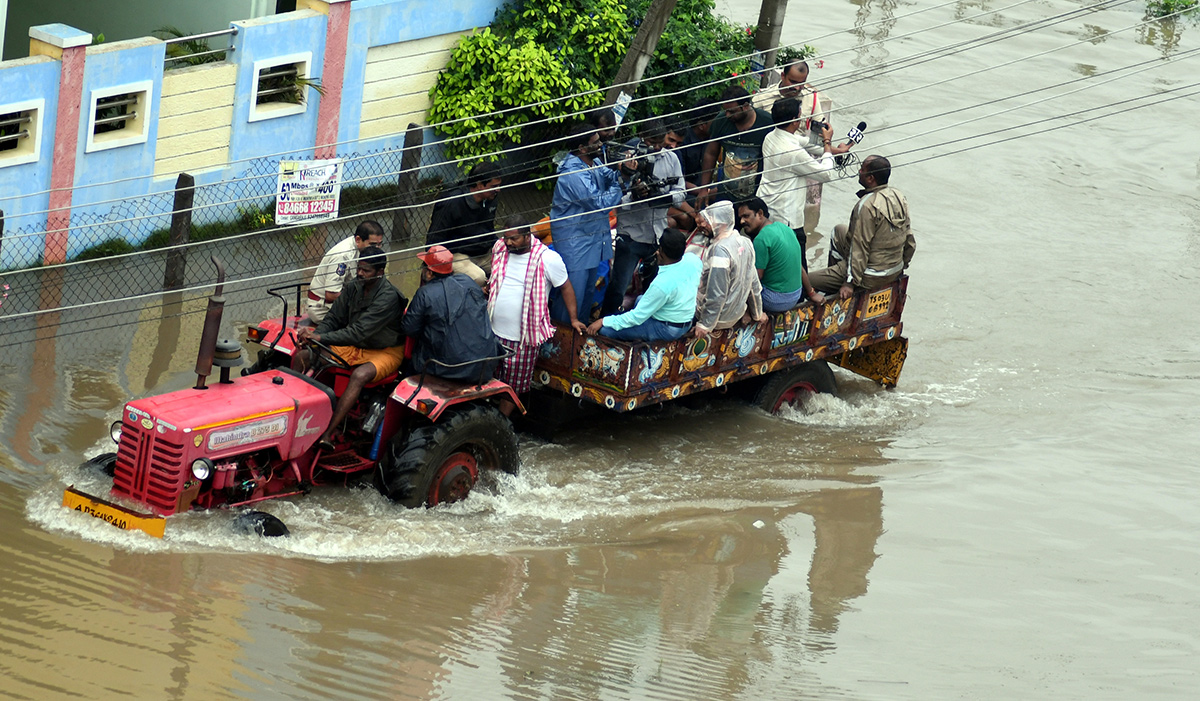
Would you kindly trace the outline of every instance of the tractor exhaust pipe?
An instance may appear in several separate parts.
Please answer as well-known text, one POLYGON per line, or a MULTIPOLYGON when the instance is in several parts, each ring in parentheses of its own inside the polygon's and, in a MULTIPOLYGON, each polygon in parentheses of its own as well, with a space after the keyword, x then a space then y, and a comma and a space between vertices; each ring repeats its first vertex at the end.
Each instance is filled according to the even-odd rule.
POLYGON ((197 382, 195 389, 202 390, 206 389, 206 379, 211 373, 222 318, 224 302, 223 295, 223 285, 225 278, 225 269, 223 263, 213 254, 210 258, 217 269, 217 283, 213 295, 209 298, 195 369, 197 376, 197 382))

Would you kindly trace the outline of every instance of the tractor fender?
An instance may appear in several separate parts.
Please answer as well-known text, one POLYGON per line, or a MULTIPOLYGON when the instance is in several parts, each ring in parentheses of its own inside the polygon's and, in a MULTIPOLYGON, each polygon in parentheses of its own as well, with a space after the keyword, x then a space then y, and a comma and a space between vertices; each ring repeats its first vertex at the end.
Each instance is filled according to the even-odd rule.
POLYGON ((414 375, 401 380, 391 394, 391 400, 408 409, 426 417, 431 421, 436 421, 446 409, 456 405, 479 401, 491 397, 505 397, 514 403, 521 412, 525 410, 517 395, 510 386, 503 382, 494 379, 486 383, 477 385, 454 382, 428 375, 414 375))

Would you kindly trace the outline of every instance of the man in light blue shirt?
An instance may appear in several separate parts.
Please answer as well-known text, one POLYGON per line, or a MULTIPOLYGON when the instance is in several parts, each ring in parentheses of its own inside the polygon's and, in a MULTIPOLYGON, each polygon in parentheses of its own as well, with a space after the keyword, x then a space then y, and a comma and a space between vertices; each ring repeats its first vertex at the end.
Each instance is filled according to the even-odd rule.
POLYGON ((691 327, 696 308, 696 300, 703 264, 697 256, 686 252, 687 237, 677 229, 670 228, 663 230, 656 255, 660 265, 658 273, 632 310, 625 313, 601 318, 588 326, 588 332, 623 341, 670 341, 683 337, 691 327))

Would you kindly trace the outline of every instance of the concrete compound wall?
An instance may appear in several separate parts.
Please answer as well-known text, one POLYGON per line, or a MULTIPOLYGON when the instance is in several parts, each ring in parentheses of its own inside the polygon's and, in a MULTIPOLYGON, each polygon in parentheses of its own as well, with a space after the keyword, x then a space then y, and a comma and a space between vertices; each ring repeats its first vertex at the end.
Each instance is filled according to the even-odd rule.
MULTIPOLYGON (((139 245, 152 230, 168 226, 173 187, 180 171, 192 174, 197 182, 196 203, 200 209, 233 200, 261 204, 280 158, 337 155, 354 159, 347 172, 364 178, 377 164, 396 163, 406 126, 425 122, 429 91, 459 36, 491 21, 504 0, 300 0, 298 11, 231 23, 236 30, 226 61, 164 71, 166 44, 152 37, 90 46, 91 36, 60 24, 31 29, 31 58, 0 62, 0 107, 37 102, 40 111, 37 152, 28 163, 8 164, 0 151, 0 209, 5 213, 4 234, 0 241, 0 270, 44 262, 60 262, 101 241, 119 238, 139 245), (324 85, 324 96, 309 88, 306 102, 282 116, 252 118, 255 64, 298 55, 308 61, 308 76, 324 85), (147 93, 145 138, 103 149, 89 143, 91 106, 95 95, 132 86, 147 93), (73 73, 82 64, 82 81, 73 73)), ((218 207, 209 208, 209 218, 219 216, 218 207)), ((211 45, 221 47, 224 37, 216 37, 211 45)))

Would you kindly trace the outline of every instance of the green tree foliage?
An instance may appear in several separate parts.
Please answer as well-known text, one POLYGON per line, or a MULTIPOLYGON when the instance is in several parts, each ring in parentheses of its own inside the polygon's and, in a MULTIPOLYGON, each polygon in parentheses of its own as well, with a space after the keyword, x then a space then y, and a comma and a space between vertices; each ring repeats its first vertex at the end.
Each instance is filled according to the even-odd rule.
MULTIPOLYGON (((716 13, 714 0, 678 0, 644 75, 639 91, 640 96, 653 98, 638 105, 639 113, 662 115, 682 112, 701 98, 717 98, 729 85, 741 85, 753 93, 760 79, 751 73, 750 61, 738 57, 751 54, 755 51, 754 40, 756 26, 738 24, 716 13), (703 66, 719 62, 723 63, 679 75, 669 75, 693 66, 703 66)), ((636 31, 651 4, 651 0, 630 0, 631 31, 636 31)), ((815 55, 814 47, 806 46, 801 49, 786 49, 780 52, 779 63, 815 55)))
POLYGON ((1146 7, 1146 18, 1159 18, 1173 15, 1177 13, 1188 14, 1194 11, 1198 6, 1197 0, 1147 0, 1146 7))
MULTIPOLYGON (((446 153, 467 168, 486 154, 514 144, 531 144, 560 136, 570 115, 601 105, 604 97, 602 89, 611 82, 650 5, 650 0, 515 0, 500 11, 491 26, 461 39, 431 92, 430 119, 447 138, 446 153), (550 118, 549 125, 525 126, 550 118)), ((679 113, 703 97, 717 97, 729 85, 739 81, 752 92, 758 82, 745 58, 681 75, 667 75, 686 69, 754 53, 754 27, 737 24, 715 13, 715 0, 679 0, 646 70, 638 95, 653 98, 634 105, 632 118, 679 113)), ((792 60, 816 53, 811 46, 798 50, 782 50, 779 61, 792 60)))
POLYGON ((561 132, 562 117, 600 105, 604 97, 598 90, 616 70, 626 51, 628 34, 625 4, 619 0, 527 0, 506 6, 491 26, 461 39, 431 92, 430 119, 446 137, 465 137, 446 143, 447 156, 472 163, 481 155, 504 148, 508 144, 533 143, 561 132), (548 125, 524 126, 548 118, 554 120, 548 125))

